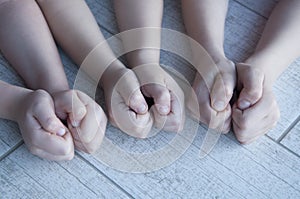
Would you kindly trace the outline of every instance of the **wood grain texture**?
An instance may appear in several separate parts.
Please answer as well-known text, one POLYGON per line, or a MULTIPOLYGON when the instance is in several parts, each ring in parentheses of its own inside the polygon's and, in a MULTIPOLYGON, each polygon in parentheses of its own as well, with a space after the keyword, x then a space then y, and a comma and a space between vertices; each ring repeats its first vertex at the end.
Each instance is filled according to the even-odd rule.
POLYGON ((266 18, 268 18, 270 14, 271 13, 273 8, 275 7, 279 0, 261 0, 257 1, 249 0, 236 0, 234 1, 238 2, 252 11, 257 14, 262 16, 266 18))
MULTIPOLYGON (((213 198, 217 197, 224 198, 232 197, 245 198, 292 198, 300 196, 300 172, 299 168, 300 164, 298 157, 294 156, 271 140, 265 137, 254 144, 249 146, 240 146, 234 139, 232 135, 222 136, 212 152, 204 159, 199 158, 199 149, 206 130, 199 127, 198 134, 190 148, 179 158, 169 166, 156 171, 140 174, 125 173, 117 171, 105 165, 100 155, 91 156, 83 155, 87 160, 121 186, 134 197, 151 198, 160 196, 164 198, 213 198)), ((162 148, 173 139, 174 135, 162 132, 154 138, 143 140, 138 140, 127 136, 110 126, 108 138, 114 141, 114 143, 125 151, 140 153, 149 153, 162 148)), ((131 164, 122 158, 118 156, 114 158, 116 164, 131 164)), ((154 162, 165 157, 157 157, 152 159, 154 162)), ((182 146, 178 145, 177 149, 182 146)))
POLYGON ((288 148, 292 151, 298 154, 300 158, 300 122, 298 122, 294 127, 286 136, 280 143, 287 147, 288 148))
POLYGON ((0 195, 1 198, 84 198, 128 198, 128 196, 108 179, 93 168, 88 165, 82 160, 76 156, 71 162, 63 162, 59 163, 42 160, 32 155, 22 146, 15 151, 11 155, 0 162, 0 174, 1 178, 0 195))
MULTIPOLYGON (((267 137, 263 137, 254 144, 247 146, 239 145, 232 134, 222 136, 212 152, 204 160, 198 157, 200 147, 206 132, 203 127, 199 127, 196 138, 188 150, 174 162, 168 166, 152 172, 135 174, 117 171, 108 166, 96 156, 88 155, 80 153, 73 161, 58 163, 45 161, 33 156, 22 146, 0 162, 0 198, 69 198, 82 198, 83 196, 93 198, 125 198, 129 197, 140 198, 259 198, 300 198, 300 164, 299 157, 267 137)), ((235 61, 242 61, 252 53, 265 25, 267 17, 276 1, 268 0, 257 1, 245 0, 231 0, 226 24, 225 43, 225 50, 228 57, 235 61)), ((279 79, 274 87, 281 111, 281 119, 277 127, 268 134, 276 140, 283 134, 298 117, 300 112, 300 94, 298 86, 300 82, 300 64, 299 59, 289 67, 279 79)), ((109 125, 107 131, 107 138, 124 151, 141 154, 153 152, 163 148, 174 139, 175 135, 171 133, 162 132, 150 139, 138 140, 124 134, 115 128, 109 125)), ((118 32, 111 0, 87 0, 104 34, 108 38, 118 32)), ((0 157, 19 142, 21 138, 16 124, 2 120, 0 120, 0 157)), ((164 27, 184 32, 179 0, 165 0, 164 27)), ((162 64, 172 67, 181 73, 191 82, 196 71, 180 57, 164 51, 161 56, 162 64)), ((1 56, 0 58, 0 79, 16 85, 24 86, 20 78, 1 56)), ((299 124, 280 143, 299 155, 299 124)), ((64 53, 60 51, 70 86, 72 87, 76 76, 77 68, 64 53)), ((126 159, 116 156, 110 157, 116 164, 131 164, 126 159)), ((96 99, 103 105, 103 94, 99 88, 96 99)), ((152 162, 156 162, 170 157, 155 157, 152 162)), ((179 151, 183 146, 179 144, 173 151, 179 151)), ((134 164, 142 164, 135 160, 134 164)))
MULTIPOLYGON (((0 159, 7 152, 12 148, 15 146, 22 140, 17 124, 11 121, 0 119, 0 159)), ((20 86, 24 86, 24 85, 21 79, 16 73, 9 65, 2 55, 0 53, 0 80, 14 85, 20 86)))

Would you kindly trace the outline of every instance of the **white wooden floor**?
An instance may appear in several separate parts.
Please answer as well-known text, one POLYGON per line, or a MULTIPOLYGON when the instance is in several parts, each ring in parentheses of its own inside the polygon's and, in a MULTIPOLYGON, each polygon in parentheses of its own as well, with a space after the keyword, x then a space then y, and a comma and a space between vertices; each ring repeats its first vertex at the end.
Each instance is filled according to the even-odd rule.
MULTIPOLYGON (((211 153, 204 159, 198 158, 200 145, 206 130, 200 125, 194 142, 184 154, 172 164, 157 171, 133 174, 119 171, 107 166, 95 156, 78 153, 72 161, 59 163, 42 160, 30 154, 27 150, 20 136, 17 125, 8 121, 0 120, 0 198, 162 198, 300 198, 300 58, 287 69, 277 82, 274 88, 281 111, 281 118, 278 126, 255 143, 248 146, 239 145, 232 134, 222 136, 211 153)), ((231 0, 227 21, 225 46, 228 57, 235 61, 241 61, 253 51, 272 8, 276 5, 276 0, 231 0)), ((125 150, 145 152, 157 149, 167 144, 175 136, 168 133, 162 133, 152 138, 145 140, 138 140, 128 137, 109 125, 106 137, 125 150)), ((106 37, 110 37, 118 32, 111 3, 109 0, 87 0, 101 27, 106 37)), ((179 0, 165 0, 165 8, 164 27, 184 32, 181 16, 179 0)), ((161 62, 166 65, 174 67, 186 76, 190 81, 193 77, 194 71, 184 61, 164 51, 161 62)), ((0 79, 16 85, 23 85, 21 80, 1 56, 0 58, 0 79)), ((72 85, 77 68, 65 55, 61 53, 70 84, 72 85)), ((110 157, 116 162, 121 164, 123 160, 110 157)))

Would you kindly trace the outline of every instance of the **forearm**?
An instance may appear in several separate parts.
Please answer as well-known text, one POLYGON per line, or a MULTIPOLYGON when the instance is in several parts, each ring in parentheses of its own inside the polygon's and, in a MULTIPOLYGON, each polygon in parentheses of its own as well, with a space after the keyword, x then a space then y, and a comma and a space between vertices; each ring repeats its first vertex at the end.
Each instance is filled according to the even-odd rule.
POLYGON ((188 34, 191 37, 204 47, 204 48, 212 57, 216 62, 219 57, 225 57, 223 48, 224 38, 224 28, 227 11, 228 4, 228 0, 182 0, 182 9, 185 26, 188 34))
POLYGON ((35 89, 41 88, 51 92, 67 89, 68 85, 56 46, 42 14, 38 6, 34 0, 25 0, 23 1, 8 1, 0 5, 0 48, 4 55, 11 64, 24 79, 28 87, 35 89))
POLYGON ((245 62, 254 66, 258 66, 262 67, 265 71, 267 80, 265 81, 269 84, 273 84, 278 77, 286 68, 290 64, 298 57, 300 56, 300 28, 299 24, 300 18, 300 1, 296 0, 281 0, 270 16, 264 31, 256 49, 253 55, 248 59, 245 62))
POLYGON ((0 94, 1 92, 0 99, 0 107, 1 105, 0 112, 0 118, 7 119, 15 121, 17 121, 17 117, 20 112, 19 107, 22 103, 22 99, 24 99, 24 96, 28 94, 33 91, 27 89, 15 86, 5 83, 2 81, 0 81, 0 94))
POLYGON ((129 63, 129 67, 132 67, 144 64, 155 63, 159 63, 160 54, 161 34, 160 30, 162 21, 163 9, 163 0, 114 0, 114 5, 119 28, 121 32, 128 30, 134 29, 138 29, 138 31, 131 31, 130 34, 134 34, 133 38, 134 42, 127 37, 126 33, 121 34, 124 35, 122 39, 125 50, 131 52, 127 54, 127 58, 129 63), (145 28, 144 30, 141 28, 145 28))
POLYGON ((53 34, 56 40, 75 62, 80 66, 84 63, 81 69, 85 71, 89 75, 97 82, 106 69, 111 64, 117 68, 124 67, 116 58, 109 46, 105 43, 105 39, 101 32, 95 19, 84 0, 78 0, 74 1, 66 0, 37 0, 47 20, 53 34), (110 62, 113 60, 117 60, 112 63, 110 62))

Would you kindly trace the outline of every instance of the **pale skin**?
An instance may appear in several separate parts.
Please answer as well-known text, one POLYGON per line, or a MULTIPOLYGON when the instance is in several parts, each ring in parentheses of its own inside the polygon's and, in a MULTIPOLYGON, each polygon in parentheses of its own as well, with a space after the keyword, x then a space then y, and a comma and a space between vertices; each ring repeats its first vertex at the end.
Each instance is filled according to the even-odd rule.
MULTIPOLYGON (((201 77, 197 73, 193 86, 196 92, 199 93, 198 99, 200 102, 200 110, 203 109, 215 113, 213 119, 216 124, 224 122, 218 118, 218 114, 225 112, 232 113, 228 114, 228 122, 226 127, 223 132, 227 132, 230 128, 230 121, 233 125, 233 129, 238 140, 244 144, 249 144, 268 132, 271 128, 275 126, 279 118, 279 110, 274 96, 272 91, 272 87, 278 76, 284 71, 287 66, 300 56, 300 37, 300 28, 298 25, 300 18, 300 2, 296 0, 280 1, 269 18, 264 31, 255 51, 251 56, 242 63, 237 63, 235 72, 230 61, 228 61, 224 54, 223 44, 224 36, 224 25, 228 4, 227 0, 223 1, 213 0, 192 0, 188 1, 182 1, 184 18, 188 34, 202 45, 206 49, 213 59, 220 70, 227 94, 224 98, 224 89, 218 89, 218 84, 216 80, 211 84, 207 86, 217 89, 211 89, 211 93, 209 94, 201 77), (237 100, 231 108, 228 102, 231 98, 235 85, 235 81, 240 92, 237 100), (222 100, 226 106, 216 106, 214 102, 222 100), (234 74, 237 73, 237 81, 234 74)), ((200 118, 201 121, 209 125, 210 121, 206 118, 200 118)))
POLYGON ((37 1, 43 12, 46 18, 50 28, 56 40, 59 44, 79 66, 86 62, 91 63, 82 69, 97 82, 99 81, 103 88, 106 100, 106 104, 108 109, 108 115, 111 123, 130 135, 141 138, 146 137, 152 127, 153 121, 148 109, 147 104, 140 90, 140 84, 135 74, 124 66, 116 57, 108 45, 104 45, 101 49, 95 47, 105 41, 105 40, 94 17, 86 4, 84 0, 69 1, 69 0, 39 0, 37 1), (114 60, 111 64, 106 60, 114 60), (93 54, 87 60, 86 56, 93 54), (116 94, 112 98, 114 91, 116 94), (122 82, 117 83, 121 79, 122 82))
POLYGON ((105 131, 107 119, 101 107, 85 94, 79 91, 74 90, 70 90, 56 46, 43 15, 36 1, 32 0, 24 0, 20 1, 12 0, 0 0, 0 48, 2 53, 16 70, 22 77, 29 88, 38 91, 34 91, 12 86, 1 82, 1 92, 8 94, 1 97, 0 102, 5 107, 10 107, 6 110, 1 109, 1 117, 18 122, 24 140, 30 151, 34 154, 43 158, 58 161, 71 159, 74 155, 74 147, 82 151, 89 153, 93 153, 99 148, 105 131), (60 120, 67 120, 68 129, 65 127, 60 120), (11 115, 11 113, 18 116, 11 115))
POLYGON ((184 99, 183 92, 177 84, 160 66, 160 44, 161 40, 160 31, 151 31, 150 29, 142 31, 141 28, 152 28, 156 29, 161 27, 163 11, 163 0, 114 0, 114 4, 117 21, 119 26, 120 32, 136 29, 141 29, 138 33, 134 32, 134 43, 129 37, 125 36, 122 37, 123 46, 129 53, 126 54, 128 63, 128 67, 132 68, 135 72, 142 86, 141 90, 146 97, 154 98, 154 106, 151 110, 154 116, 156 126, 160 127, 167 131, 178 132, 182 130, 183 128, 185 118, 184 107, 184 99), (162 127, 161 121, 166 120, 162 127))

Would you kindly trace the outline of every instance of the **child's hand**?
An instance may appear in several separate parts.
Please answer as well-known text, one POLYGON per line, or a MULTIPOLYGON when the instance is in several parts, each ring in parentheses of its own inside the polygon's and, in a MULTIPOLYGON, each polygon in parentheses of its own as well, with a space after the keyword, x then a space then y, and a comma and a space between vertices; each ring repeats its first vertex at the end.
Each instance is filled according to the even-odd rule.
POLYGON ((92 153, 96 151, 100 146, 105 133, 107 121, 105 114, 100 106, 93 100, 88 96, 82 92, 75 90, 67 90, 69 91, 64 91, 53 94, 53 98, 54 100, 56 113, 60 119, 67 120, 69 130, 72 134, 75 146, 79 150, 88 153, 92 153))
POLYGON ((152 127, 153 121, 148 111, 148 107, 146 102, 140 90, 140 85, 137 78, 134 73, 130 70, 125 68, 121 68, 117 69, 110 66, 105 72, 101 80, 102 85, 104 90, 108 112, 110 122, 115 126, 121 129, 121 130, 129 135, 139 138, 146 138, 152 127))
POLYGON ((167 131, 176 132, 182 131, 184 126, 185 118, 185 114, 184 93, 172 77, 162 69, 159 65, 155 64, 149 64, 136 67, 133 69, 138 78, 141 85, 142 92, 146 97, 153 98, 154 102, 154 106, 151 110, 154 116, 155 124, 158 128, 163 127, 163 130, 167 131))
POLYGON ((274 96, 272 92, 264 90, 261 99, 255 104, 246 110, 242 110, 238 108, 236 104, 233 107, 233 112, 232 116, 233 120, 233 126, 234 132, 239 142, 243 144, 248 144, 254 141, 266 133, 275 126, 280 116, 279 109, 274 96))
POLYGON ((220 72, 216 74, 213 70, 205 69, 207 71, 203 80, 201 75, 197 73, 193 85, 193 89, 197 96, 197 100, 190 96, 187 103, 188 108, 193 117, 199 120, 210 128, 223 133, 227 133, 230 129, 231 125, 231 106, 229 103, 232 97, 236 82, 236 73, 234 64, 230 61, 226 59, 217 63, 216 63, 218 67, 220 72), (197 105, 193 102, 198 100, 199 107, 194 107, 197 105))
POLYGON ((65 160, 69 160, 73 158, 74 154, 74 147, 72 137, 71 135, 55 114, 54 105, 53 101, 51 97, 47 92, 40 90, 31 93, 24 97, 21 105, 20 103, 20 113, 17 121, 19 125, 24 141, 28 148, 31 153, 45 159, 53 160, 58 161, 65 160))
POLYGON ((233 108, 233 115, 232 113, 234 131, 237 138, 240 142, 244 144, 248 144, 254 141, 264 134, 268 132, 271 128, 275 126, 280 116, 279 109, 272 91, 271 85, 267 85, 266 80, 265 74, 261 68, 256 68, 252 66, 244 64, 237 64, 238 82, 238 87, 241 91, 238 100, 233 108))

